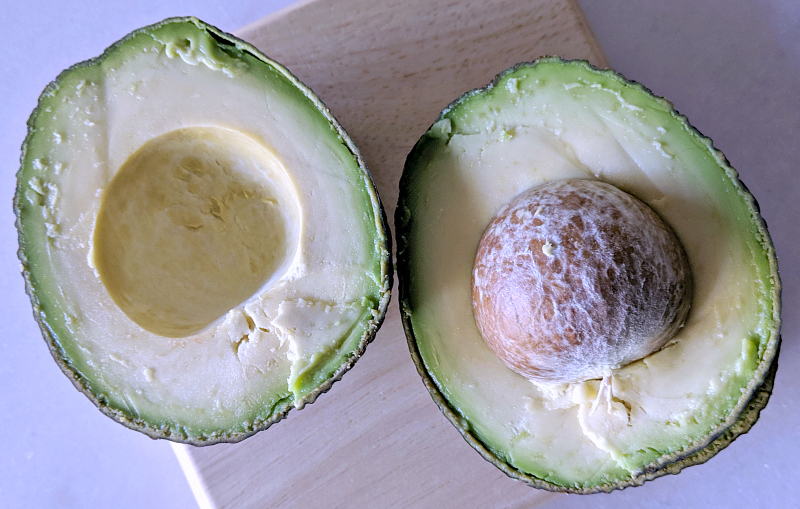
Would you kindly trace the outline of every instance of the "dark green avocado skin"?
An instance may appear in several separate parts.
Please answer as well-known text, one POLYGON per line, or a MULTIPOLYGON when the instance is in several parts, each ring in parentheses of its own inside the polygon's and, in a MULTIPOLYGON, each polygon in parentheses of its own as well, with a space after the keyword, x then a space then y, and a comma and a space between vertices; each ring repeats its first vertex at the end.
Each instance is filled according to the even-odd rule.
POLYGON ((747 197, 750 207, 758 221, 758 228, 769 252, 774 292, 774 346, 772 356, 767 358, 763 376, 750 381, 754 389, 750 399, 742 408, 734 423, 720 432, 696 444, 687 452, 673 454, 624 481, 588 487, 564 486, 553 483, 517 469, 496 452, 490 449, 472 429, 469 422, 449 400, 427 368, 419 350, 418 339, 412 321, 414 296, 411 291, 411 231, 415 226, 412 208, 412 183, 416 176, 417 168, 426 166, 420 163, 428 160, 432 149, 428 135, 430 129, 450 111, 457 108, 472 96, 481 94, 494 87, 504 76, 523 68, 532 68, 542 62, 581 66, 615 78, 644 91, 661 104, 668 106, 684 124, 685 128, 700 137, 729 169, 730 164, 721 152, 713 146, 712 141, 694 128, 685 116, 679 114, 670 102, 654 94, 641 84, 626 79, 610 69, 600 70, 584 60, 565 60, 558 57, 547 57, 531 62, 522 62, 498 74, 487 87, 468 91, 456 99, 441 112, 429 129, 418 141, 407 156, 399 187, 399 197, 394 219, 397 250, 396 259, 400 313, 411 356, 423 383, 436 404, 448 420, 455 426, 466 442, 482 456, 510 477, 519 480, 532 487, 554 492, 581 494, 606 493, 632 486, 638 486, 647 481, 669 474, 676 474, 686 467, 704 463, 752 428, 771 396, 777 371, 780 346, 780 324, 781 284, 773 244, 757 202, 744 184, 736 177, 735 182, 747 197))
POLYGON ((46 86, 27 123, 27 134, 21 148, 20 169, 17 173, 17 187, 13 202, 19 247, 17 254, 21 263, 26 292, 30 298, 34 317, 55 361, 74 386, 90 400, 105 415, 128 428, 138 431, 154 439, 163 439, 198 446, 239 442, 285 418, 292 408, 300 409, 316 400, 319 395, 328 391, 359 359, 382 325, 391 296, 393 274, 391 237, 385 212, 371 176, 360 152, 344 129, 318 97, 283 66, 266 56, 254 46, 192 16, 169 18, 157 23, 135 30, 110 46, 99 56, 76 64, 60 73, 58 77, 46 86), (28 188, 26 171, 30 165, 27 155, 29 145, 36 132, 36 121, 46 98, 56 93, 64 79, 74 71, 98 64, 139 35, 151 33, 163 27, 182 24, 194 26, 196 30, 205 32, 221 45, 235 46, 238 50, 249 54, 275 68, 313 101, 357 162, 368 188, 380 235, 375 241, 382 254, 380 299, 375 316, 370 320, 355 352, 344 360, 336 371, 326 380, 297 401, 290 396, 277 401, 262 413, 265 417, 246 422, 237 430, 221 430, 201 435, 188 433, 184 428, 168 423, 154 424, 113 405, 102 391, 93 390, 89 381, 71 362, 61 343, 60 336, 68 333, 55 327, 48 316, 57 314, 58 310, 45 309, 41 297, 49 292, 45 282, 39 281, 31 266, 28 254, 38 249, 35 241, 24 234, 25 193, 28 188))

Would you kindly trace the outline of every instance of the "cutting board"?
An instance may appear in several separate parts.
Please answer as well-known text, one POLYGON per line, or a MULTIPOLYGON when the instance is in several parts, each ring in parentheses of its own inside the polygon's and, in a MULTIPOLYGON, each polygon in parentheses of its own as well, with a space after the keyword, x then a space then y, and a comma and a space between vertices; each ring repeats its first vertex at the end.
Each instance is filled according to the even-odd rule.
MULTIPOLYGON (((360 149, 370 169, 390 221, 394 215, 400 177, 406 154, 444 107, 467 90, 484 86, 499 72, 516 63, 547 55, 586 59, 599 66, 607 66, 575 0, 315 0, 302 2, 239 30, 238 35, 287 67, 326 103, 360 149)), ((529 487, 506 476, 478 455, 434 405, 411 362, 394 294, 384 325, 355 367, 315 403, 290 414, 287 419, 241 443, 198 448, 175 444, 175 450, 201 508, 324 507, 408 508, 533 507, 556 495, 529 487)))

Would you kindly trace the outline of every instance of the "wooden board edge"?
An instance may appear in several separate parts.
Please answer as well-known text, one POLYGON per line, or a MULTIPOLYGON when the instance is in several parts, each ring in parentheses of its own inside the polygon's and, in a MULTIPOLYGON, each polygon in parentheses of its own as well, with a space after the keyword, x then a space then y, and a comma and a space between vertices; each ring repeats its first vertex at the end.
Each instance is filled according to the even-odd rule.
POLYGON ((171 442, 170 444, 184 474, 189 484, 191 490, 200 509, 216 509, 216 507, 212 502, 206 486, 200 475, 194 460, 189 452, 189 445, 175 443, 171 442))
POLYGON ((579 3, 578 0, 566 0, 570 6, 577 19, 580 28, 586 40, 592 51, 592 64, 601 68, 611 68, 594 33, 591 28, 579 3))
POLYGON ((270 24, 280 18, 284 17, 297 10, 303 9, 308 5, 314 3, 319 0, 299 0, 291 4, 263 17, 233 31, 233 34, 247 41, 250 34, 257 32, 262 26, 270 24))

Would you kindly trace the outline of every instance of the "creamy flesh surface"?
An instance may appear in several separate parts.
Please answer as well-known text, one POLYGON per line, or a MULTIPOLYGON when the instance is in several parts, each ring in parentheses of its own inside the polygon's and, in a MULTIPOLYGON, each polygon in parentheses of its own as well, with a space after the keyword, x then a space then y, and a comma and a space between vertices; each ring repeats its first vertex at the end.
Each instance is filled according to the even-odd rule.
POLYGON ((41 312, 69 362, 101 401, 150 426, 197 438, 249 431, 291 402, 302 406, 304 396, 329 378, 356 351, 380 305, 385 306, 380 219, 370 181, 319 105, 280 72, 239 47, 222 52, 209 34, 189 24, 175 24, 134 36, 96 62, 61 75, 57 90, 43 98, 27 157, 33 163, 23 201, 24 213, 35 219, 25 222, 25 238, 48 238, 40 246, 28 241, 25 253, 39 284, 52 285, 39 294, 41 312))
POLYGON ((557 63, 543 63, 506 74, 492 89, 468 96, 446 111, 421 142, 405 205, 411 212, 409 243, 409 304, 414 332, 424 364, 447 401, 467 420, 470 429, 494 454, 520 470, 559 485, 574 487, 594 486, 630 478, 674 453, 689 452, 733 422, 752 391, 760 360, 774 349, 772 287, 769 262, 747 198, 740 195, 720 157, 665 104, 615 77, 557 63), (564 385, 537 385, 507 368, 485 344, 474 322, 471 301, 471 274, 480 236, 496 212, 510 199, 535 185, 567 178, 600 179, 633 194, 649 205, 672 227, 685 248, 694 277, 695 295, 685 327, 660 351, 609 374, 604 379, 564 385))

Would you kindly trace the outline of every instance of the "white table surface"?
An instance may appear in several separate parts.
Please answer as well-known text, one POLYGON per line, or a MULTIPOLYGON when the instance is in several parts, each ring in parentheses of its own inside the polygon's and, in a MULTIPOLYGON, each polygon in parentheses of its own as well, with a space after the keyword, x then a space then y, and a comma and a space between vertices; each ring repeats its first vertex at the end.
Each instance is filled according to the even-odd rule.
MULTIPOLYGON (((700 508, 800 508, 800 425, 800 386, 793 378, 800 370, 798 311, 800 296, 800 38, 800 4, 794 0, 676 0, 670 1, 580 0, 585 14, 612 67, 667 98, 724 152, 758 200, 776 246, 783 283, 783 343, 774 394, 755 428, 707 463, 632 489, 607 495, 560 497, 550 507, 581 508, 653 507, 700 508)), ((85 2, 7 1, 0 7, 2 62, 0 73, 0 168, 0 318, 3 322, 0 357, 0 507, 18 508, 194 508, 196 503, 169 444, 126 429, 103 416, 84 396, 77 392, 54 363, 34 321, 15 254, 17 245, 11 204, 26 120, 44 86, 66 67, 95 55, 131 30, 171 16, 192 14, 229 32, 290 4, 292 0, 188 1, 85 2)))

